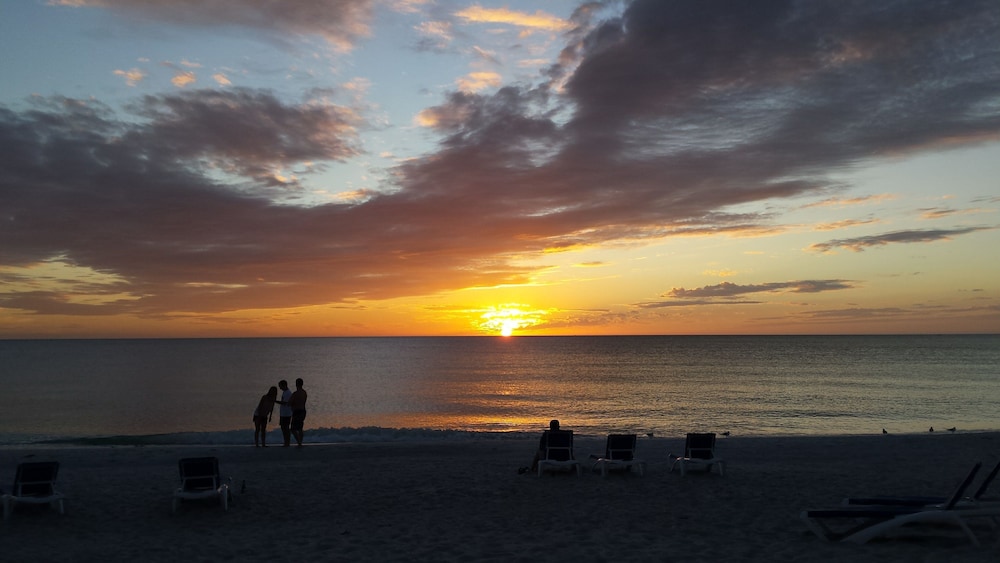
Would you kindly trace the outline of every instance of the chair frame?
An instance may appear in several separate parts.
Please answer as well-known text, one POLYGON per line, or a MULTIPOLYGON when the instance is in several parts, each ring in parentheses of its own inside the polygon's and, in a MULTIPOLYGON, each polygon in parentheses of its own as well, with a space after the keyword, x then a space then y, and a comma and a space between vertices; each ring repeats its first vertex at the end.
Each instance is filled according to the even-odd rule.
POLYGON ((48 462, 26 462, 18 464, 11 494, 3 494, 4 520, 10 519, 17 504, 48 504, 60 514, 65 514, 64 495, 56 489, 56 484, 60 462, 52 461, 48 462))
POLYGON ((685 439, 684 456, 669 455, 672 460, 669 472, 673 472, 675 467, 679 467, 681 475, 685 476, 689 466, 696 468, 704 468, 709 472, 717 468, 719 476, 724 475, 726 460, 715 456, 716 433, 687 433, 685 439))
POLYGON ((537 473, 540 478, 545 471, 566 471, 575 469, 578 477, 582 475, 582 467, 579 461, 575 459, 573 448, 573 430, 550 430, 545 432, 546 440, 545 457, 539 460, 537 466, 537 473))
POLYGON ((1000 517, 1000 504, 994 503, 979 504, 962 502, 965 492, 971 484, 982 465, 979 461, 945 503, 920 506, 894 505, 844 505, 835 508, 803 510, 799 516, 811 531, 824 540, 861 544, 878 537, 882 537, 905 526, 916 524, 953 525, 961 530, 975 546, 981 543, 967 523, 970 518, 988 518, 994 521, 1000 517), (844 531, 836 531, 825 522, 831 520, 847 520, 857 523, 852 527, 844 531))
POLYGON ((600 467, 602 477, 606 477, 610 470, 621 469, 631 471, 633 467, 637 469, 640 476, 644 475, 646 462, 635 457, 637 438, 636 434, 608 434, 604 456, 590 456, 595 460, 592 466, 592 471, 600 467))
POLYGON ((200 457, 196 458, 184 458, 177 461, 180 474, 180 484, 173 494, 172 512, 176 513, 182 500, 194 500, 218 497, 224 511, 228 511, 229 506, 231 477, 225 483, 219 474, 218 461, 217 457, 200 457))

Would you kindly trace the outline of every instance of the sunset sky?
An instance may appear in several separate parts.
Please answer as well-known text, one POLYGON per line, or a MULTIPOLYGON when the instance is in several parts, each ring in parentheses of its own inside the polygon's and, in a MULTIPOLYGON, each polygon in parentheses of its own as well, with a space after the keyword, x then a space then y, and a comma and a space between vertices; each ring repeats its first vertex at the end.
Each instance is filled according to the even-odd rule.
POLYGON ((1000 331, 1000 4, 995 0, 782 2, 637 0, 633 2, 386 0, 19 0, 0 8, 0 338, 422 335, 951 333, 1000 331))

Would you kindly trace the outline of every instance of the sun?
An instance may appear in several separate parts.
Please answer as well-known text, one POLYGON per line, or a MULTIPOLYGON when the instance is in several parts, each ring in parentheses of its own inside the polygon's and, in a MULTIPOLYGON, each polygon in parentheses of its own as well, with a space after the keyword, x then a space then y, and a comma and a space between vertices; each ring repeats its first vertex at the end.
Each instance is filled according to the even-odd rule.
POLYGON ((514 336, 515 331, 533 326, 540 323, 543 312, 533 310, 525 305, 513 304, 503 304, 489 307, 482 312, 478 324, 480 330, 485 333, 492 334, 498 334, 504 337, 514 336))
POLYGON ((501 336, 508 337, 512 335, 514 330, 519 327, 518 322, 511 319, 506 319, 501 323, 500 332, 501 336))

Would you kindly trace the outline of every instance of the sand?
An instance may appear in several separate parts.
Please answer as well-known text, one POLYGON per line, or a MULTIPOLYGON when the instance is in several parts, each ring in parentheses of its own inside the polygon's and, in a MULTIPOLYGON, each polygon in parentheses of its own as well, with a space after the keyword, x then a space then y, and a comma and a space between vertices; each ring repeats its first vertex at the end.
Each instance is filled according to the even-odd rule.
MULTIPOLYGON (((43 507, 26 507, 0 526, 0 558, 4 561, 575 561, 838 561, 994 562, 1000 560, 997 530, 977 529, 984 546, 975 547, 960 534, 939 528, 863 545, 827 543, 810 532, 799 519, 800 510, 838 504, 844 496, 871 494, 948 494, 978 459, 984 462, 984 472, 1000 459, 1000 433, 939 433, 922 435, 785 438, 719 437, 718 451, 728 462, 725 475, 669 472, 669 453, 681 451, 683 438, 641 438, 638 454, 648 462, 646 475, 585 473, 583 477, 519 475, 516 468, 529 463, 536 441, 526 439, 483 439, 426 443, 310 444, 302 448, 235 446, 0 447, 0 481, 7 490, 19 461, 60 460, 60 487, 67 497, 65 516, 43 507), (233 503, 227 513, 214 503, 187 502, 176 515, 171 513, 171 493, 176 486, 179 457, 217 455, 223 474, 234 478, 233 503)), ((603 437, 576 437, 578 459, 603 450, 603 437)))

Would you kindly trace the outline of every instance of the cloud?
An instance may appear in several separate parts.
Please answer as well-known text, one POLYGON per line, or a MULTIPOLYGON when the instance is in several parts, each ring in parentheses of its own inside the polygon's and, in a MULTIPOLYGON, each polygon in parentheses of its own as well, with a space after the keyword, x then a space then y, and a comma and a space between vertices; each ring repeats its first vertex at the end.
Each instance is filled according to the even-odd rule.
MULTIPOLYGON (((636 0, 619 16, 600 21, 592 4, 577 11, 562 56, 535 80, 477 92, 452 91, 417 118, 441 139, 435 149, 385 171, 385 184, 365 197, 315 205, 296 205, 295 193, 306 188, 350 193, 349 186, 312 186, 310 173, 363 155, 356 131, 365 125, 357 110, 309 98, 294 103, 254 89, 187 90, 135 99, 125 112, 90 101, 50 97, 23 111, 0 106, 0 266, 4 275, 48 261, 114 276, 98 284, 115 299, 87 299, 95 284, 74 286, 72 299, 62 290, 0 286, 0 305, 32 311, 118 312, 158 315, 344 303, 440 293, 463 288, 529 283, 546 265, 525 266, 546 252, 680 236, 777 232, 770 212, 732 212, 775 199, 828 195, 845 169, 889 155, 984 142, 1000 133, 1000 38, 994 1, 872 3, 831 1, 747 3, 741 0, 636 0)), ((188 26, 241 26, 274 33, 314 34, 348 46, 366 30, 371 2, 160 1, 80 1, 188 26)), ((848 289, 844 279, 685 289, 645 308, 738 301, 753 295, 848 289)), ((982 227, 933 231, 910 231, 821 243, 812 249, 861 248, 892 242, 927 241, 974 232, 982 227)), ((464 19, 525 26, 518 14, 472 11, 464 19)))
POLYGON ((766 293, 783 293, 804 294, 851 289, 856 288, 850 280, 805 280, 748 285, 741 285, 728 282, 692 289, 674 288, 662 296, 669 299, 660 301, 644 302, 637 304, 638 308, 647 309, 711 305, 758 304, 763 302, 741 299, 743 295, 766 293))
POLYGON ((813 203, 803 206, 803 208, 826 207, 836 207, 840 208, 859 205, 866 205, 895 200, 897 196, 893 194, 882 194, 878 195, 851 198, 828 198, 818 202, 813 203))
POLYGON ((953 237, 993 229, 986 227, 968 227, 964 228, 928 230, 913 230, 899 231, 875 235, 835 240, 811 245, 808 249, 818 252, 829 252, 839 247, 848 249, 857 252, 863 251, 867 248, 900 243, 918 243, 934 242, 942 240, 949 240, 953 237))
POLYGON ((424 50, 441 51, 447 49, 453 41, 454 37, 451 23, 444 21, 429 21, 418 24, 415 28, 422 38, 418 46, 419 48, 424 50))
POLYGON ((850 220, 845 220, 828 223, 820 223, 815 225, 813 229, 820 231, 838 230, 846 228, 880 223, 879 219, 867 219, 863 220, 849 219, 850 220))
POLYGON ((473 6, 456 12, 456 16, 471 23, 499 23, 512 25, 518 27, 551 31, 564 31, 570 28, 571 24, 562 19, 538 10, 533 15, 504 8, 498 9, 484 8, 480 6, 473 6))
POLYGON ((178 88, 182 88, 187 86, 196 82, 196 76, 194 72, 188 71, 178 71, 171 80, 171 83, 178 88))
POLYGON ((457 80, 458 87, 460 91, 473 93, 485 89, 499 86, 502 81, 501 75, 494 72, 480 71, 478 72, 473 72, 457 80))
POLYGON ((369 34, 368 24, 375 0, 311 0, 307 2, 274 2, 270 0, 164 0, 153 2, 142 0, 53 0, 54 4, 76 7, 102 8, 152 20, 194 27, 221 27, 238 26, 271 33, 276 37, 288 34, 321 36, 339 50, 349 50, 357 39, 369 34))
POLYGON ((124 77, 128 86, 133 87, 138 85, 147 75, 141 70, 136 68, 133 68, 127 71, 121 70, 114 70, 115 75, 124 77))
POLYGON ((752 293, 818 293, 828 291, 833 291, 854 288, 850 281, 843 280, 803 280, 799 281, 777 282, 753 285, 740 285, 729 282, 724 282, 716 285, 693 289, 675 288, 668 292, 667 296, 680 299, 709 297, 716 298, 725 298, 752 293))

